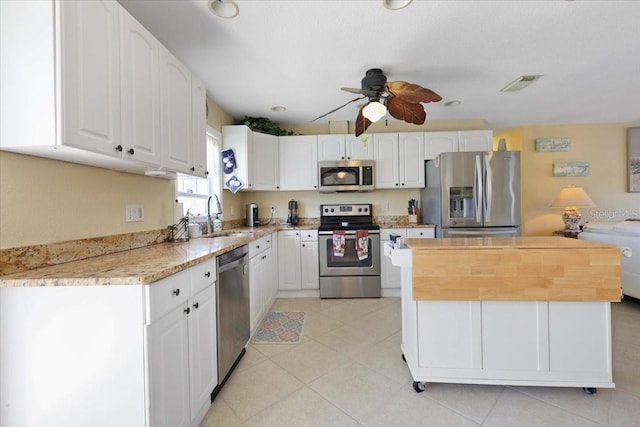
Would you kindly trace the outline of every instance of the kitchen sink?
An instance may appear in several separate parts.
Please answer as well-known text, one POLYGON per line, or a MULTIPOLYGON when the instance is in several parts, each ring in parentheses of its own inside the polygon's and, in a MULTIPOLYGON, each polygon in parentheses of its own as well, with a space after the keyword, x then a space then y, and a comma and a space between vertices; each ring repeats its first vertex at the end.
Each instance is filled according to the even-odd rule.
POLYGON ((211 235, 207 236, 209 237, 218 238, 245 238, 252 237, 254 233, 250 232, 224 232, 220 233, 215 233, 211 235))

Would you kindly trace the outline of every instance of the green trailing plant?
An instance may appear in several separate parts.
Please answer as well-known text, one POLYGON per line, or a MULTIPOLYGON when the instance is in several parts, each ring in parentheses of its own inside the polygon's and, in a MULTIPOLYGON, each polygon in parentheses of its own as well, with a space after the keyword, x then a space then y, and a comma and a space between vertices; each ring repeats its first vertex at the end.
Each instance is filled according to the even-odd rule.
POLYGON ((241 123, 238 123, 248 126, 252 131, 279 136, 294 135, 294 132, 289 130, 289 131, 280 128, 279 124, 267 118, 261 117, 255 117, 245 116, 241 123))

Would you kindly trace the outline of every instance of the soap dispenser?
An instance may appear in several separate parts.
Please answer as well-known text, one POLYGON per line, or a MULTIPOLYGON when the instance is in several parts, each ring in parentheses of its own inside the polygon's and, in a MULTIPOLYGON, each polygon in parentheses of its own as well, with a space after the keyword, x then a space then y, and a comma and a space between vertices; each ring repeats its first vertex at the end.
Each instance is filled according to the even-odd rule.
POLYGON ((222 231, 222 222, 219 217, 219 214, 216 214, 216 216, 213 222, 213 231, 216 232, 222 231))

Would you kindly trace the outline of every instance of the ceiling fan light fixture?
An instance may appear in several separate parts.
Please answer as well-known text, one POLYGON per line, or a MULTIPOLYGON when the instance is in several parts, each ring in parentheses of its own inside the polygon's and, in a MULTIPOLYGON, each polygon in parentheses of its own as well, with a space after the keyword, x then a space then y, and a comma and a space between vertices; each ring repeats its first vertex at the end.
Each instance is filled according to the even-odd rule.
POLYGON ((387 114, 387 108, 383 104, 378 101, 372 101, 365 106, 362 111, 363 116, 368 119, 372 122, 376 122, 378 121, 387 114))
POLYGON ((238 15, 239 11, 238 5, 232 0, 209 0, 208 5, 211 12, 220 17, 225 18, 232 18, 238 15))
POLYGON ((383 3, 384 7, 390 10, 399 10, 404 8, 409 5, 412 1, 413 0, 383 0, 383 3))

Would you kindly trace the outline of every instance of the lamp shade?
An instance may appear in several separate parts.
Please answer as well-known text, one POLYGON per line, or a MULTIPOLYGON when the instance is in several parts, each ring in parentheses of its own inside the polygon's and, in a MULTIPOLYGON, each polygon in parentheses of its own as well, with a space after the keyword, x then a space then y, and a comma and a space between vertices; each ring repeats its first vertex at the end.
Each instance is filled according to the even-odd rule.
POLYGON ((377 101, 372 101, 364 107, 362 112, 363 116, 370 120, 372 122, 376 122, 386 115, 387 111, 386 107, 381 103, 377 101))
POLYGON ((553 208, 580 207, 594 207, 595 203, 591 199, 581 187, 576 187, 571 185, 562 189, 561 189, 553 201, 550 206, 553 208))

